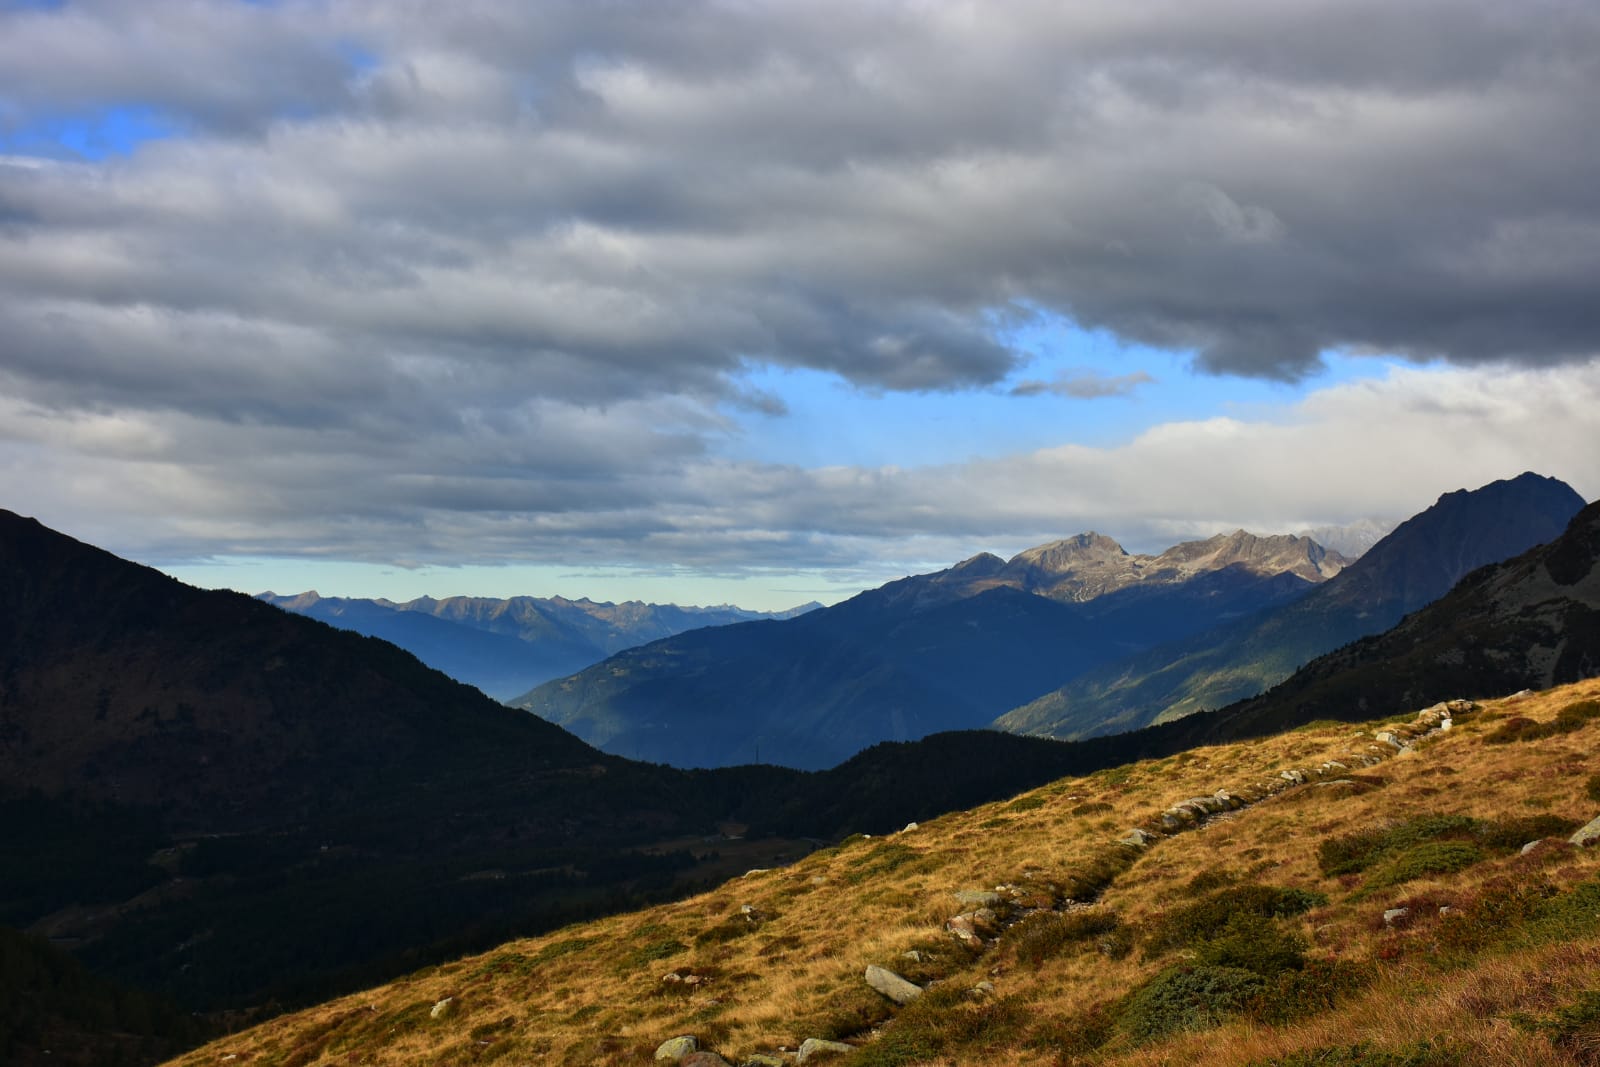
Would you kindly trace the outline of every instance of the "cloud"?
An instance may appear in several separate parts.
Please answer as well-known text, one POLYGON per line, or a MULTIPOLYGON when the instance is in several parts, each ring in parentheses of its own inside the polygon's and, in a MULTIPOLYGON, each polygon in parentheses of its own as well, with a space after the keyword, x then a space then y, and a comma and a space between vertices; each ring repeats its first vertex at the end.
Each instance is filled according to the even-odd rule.
MULTIPOLYGON (((182 134, 97 163, 0 156, 0 436, 16 491, 154 552, 301 552, 398 558, 570 551, 593 561, 640 558, 750 567, 791 555, 829 566, 920 529, 957 539, 1105 523, 1202 523, 1194 507, 1141 502, 1095 465, 1170 488, 1175 502, 1214 482, 1217 514, 1248 505, 1154 438, 1117 453, 1043 454, 986 471, 808 471, 712 460, 737 408, 782 417, 783 400, 741 384, 750 367, 813 368, 865 390, 996 390, 1026 364, 1010 328, 1037 310, 1129 343, 1189 352, 1200 372, 1298 381, 1332 351, 1585 377, 1600 346, 1600 156, 1591 149, 1600 17, 1594 6, 1541 0, 1518 6, 1372 0, 973 4, 516 2, 91 0, 0 10, 0 136, 135 107, 182 134)), ((1251 473, 1263 464, 1218 443, 1247 438, 1339 483, 1332 430, 1295 449, 1254 423, 1168 428, 1189 450, 1251 473)), ((1502 474, 1475 436, 1428 445, 1406 487, 1502 474)), ((1132 373, 1018 386, 1073 396, 1138 386, 1132 373)))
POLYGON ((1025 380, 1009 390, 1010 395, 1027 397, 1049 394, 1078 399, 1095 399, 1130 395, 1140 385, 1154 382, 1155 378, 1142 371, 1113 376, 1100 375, 1092 370, 1061 374, 1055 381, 1025 380))
POLYGON ((192 417, 59 416, 0 402, 0 477, 34 513, 74 534, 147 560, 171 562, 214 556, 294 556, 422 564, 543 562, 741 575, 819 571, 863 585, 947 564, 983 549, 1004 553, 1092 528, 1144 551, 1238 527, 1275 532, 1418 512, 1446 490, 1470 488, 1529 469, 1567 479, 1588 499, 1600 494, 1600 458, 1579 444, 1600 438, 1600 363, 1541 370, 1395 368, 1383 378, 1326 388, 1275 417, 1225 417, 1161 424, 1120 445, 1071 445, 930 467, 800 467, 719 459, 700 447, 704 428, 694 407, 635 400, 603 412, 534 403, 512 420, 464 419, 451 431, 351 445, 342 427, 286 428, 246 420, 225 427, 192 417))

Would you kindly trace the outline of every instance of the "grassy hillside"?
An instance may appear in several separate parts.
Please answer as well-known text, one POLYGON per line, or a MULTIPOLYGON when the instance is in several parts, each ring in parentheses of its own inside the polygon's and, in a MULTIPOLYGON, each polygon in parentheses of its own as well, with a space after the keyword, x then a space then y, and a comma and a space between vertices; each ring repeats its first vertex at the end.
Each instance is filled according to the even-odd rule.
POLYGON ((789 1063, 805 1039, 839 1039, 852 1047, 829 1062, 844 1064, 1593 1064, 1600 1027, 1600 852, 1571 847, 1566 836, 1600 812, 1600 681, 1544 692, 1363 725, 1316 724, 1266 740, 1210 748, 1055 782, 1013 799, 955 813, 887 837, 851 839, 786 868, 752 872, 697 897, 516 942, 239 1033, 173 1061, 180 1064, 649 1063, 662 1041, 690 1033, 733 1063, 789 1063), (862 980, 871 964, 893 970, 926 990, 902 1008, 862 980), (1151 835, 1142 846, 1121 842, 1137 827, 1151 835))

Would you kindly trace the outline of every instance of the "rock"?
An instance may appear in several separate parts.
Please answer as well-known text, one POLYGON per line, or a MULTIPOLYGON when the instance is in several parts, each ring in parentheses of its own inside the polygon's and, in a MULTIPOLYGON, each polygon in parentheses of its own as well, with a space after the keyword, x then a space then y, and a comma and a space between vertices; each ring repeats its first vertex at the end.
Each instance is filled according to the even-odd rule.
POLYGON ((1521 846, 1520 855, 1527 855, 1539 846, 1543 842, 1539 839, 1528 842, 1521 846))
POLYGON ((922 995, 923 989, 895 973, 876 965, 869 965, 865 972, 865 980, 871 988, 898 1004, 904 1005, 922 995))
POLYGON ((1001 899, 999 894, 991 891, 971 890, 955 891, 954 896, 958 904, 971 908, 992 907, 1000 903, 1001 899))
POLYGON ((1383 921, 1386 925, 1390 925, 1409 914, 1410 908, 1401 907, 1386 910, 1383 914, 1383 921))
POLYGON ((448 1015, 453 1011, 454 997, 446 997, 433 1005, 430 1011, 430 1019, 439 1019, 448 1015))
POLYGON ((756 1053, 746 1057, 740 1067, 787 1067, 788 1061, 781 1056, 768 1053, 756 1053))
POLYGON ((854 1047, 842 1042, 813 1038, 808 1038, 801 1043, 795 1062, 802 1063, 809 1062, 815 1058, 854 1051, 854 1047))
POLYGON ((905 833, 919 829, 919 825, 917 822, 913 821, 907 824, 900 832, 905 833))
POLYGON ((1119 844, 1141 849, 1146 847, 1155 840, 1153 835, 1139 828, 1134 828, 1126 835, 1118 840, 1119 844))
POLYGON ((982 947, 982 940, 974 928, 969 915, 957 915, 948 920, 945 925, 946 930, 965 943, 978 947, 982 947))
POLYGON ((705 1050, 700 1050, 691 1053, 680 1061, 680 1067, 731 1067, 727 1060, 716 1053, 705 1050))
POLYGON ((821 875, 814 875, 809 880, 808 884, 815 886, 820 886, 828 883, 828 877, 821 875))
POLYGON ((1593 820, 1572 834, 1568 839, 1571 844, 1581 848, 1593 846, 1600 841, 1600 816, 1593 820))
POLYGON ((1393 731, 1380 731, 1375 734, 1375 739, 1380 742, 1389 744, 1396 749, 1402 749, 1406 746, 1393 731))
POLYGON ((974 987, 972 991, 982 996, 994 996, 996 988, 993 982, 986 980, 978 982, 974 987))
POLYGON ((1289 769, 1281 772, 1279 777, 1284 780, 1292 784, 1297 785, 1305 784, 1308 780, 1308 777, 1304 771, 1297 769, 1289 769))
POLYGON ((763 874, 770 872, 771 868, 754 868, 746 871, 742 877, 746 877, 746 878, 763 874))
POLYGON ((687 1057, 698 1050, 698 1039, 691 1035, 684 1035, 669 1039, 658 1046, 653 1058, 657 1062, 663 1062, 680 1063, 687 1057))

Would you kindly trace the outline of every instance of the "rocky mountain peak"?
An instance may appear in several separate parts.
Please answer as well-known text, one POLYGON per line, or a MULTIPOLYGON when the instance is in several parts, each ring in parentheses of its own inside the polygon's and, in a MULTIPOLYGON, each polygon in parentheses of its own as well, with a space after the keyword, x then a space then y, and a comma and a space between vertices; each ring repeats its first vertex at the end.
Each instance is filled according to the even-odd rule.
POLYGON ((1013 557, 1009 564, 1024 565, 1036 571, 1061 572, 1090 561, 1120 561, 1128 557, 1126 550, 1114 540, 1091 530, 1074 536, 1027 549, 1013 557))

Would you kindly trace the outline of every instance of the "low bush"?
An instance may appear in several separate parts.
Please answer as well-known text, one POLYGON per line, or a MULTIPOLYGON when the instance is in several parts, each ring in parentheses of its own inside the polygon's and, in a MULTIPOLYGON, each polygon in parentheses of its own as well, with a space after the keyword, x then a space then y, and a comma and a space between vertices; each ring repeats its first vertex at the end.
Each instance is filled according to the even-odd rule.
POLYGON ((1397 823, 1323 840, 1318 847, 1318 861, 1322 873, 1330 877, 1361 872, 1395 854, 1427 841, 1450 837, 1470 836, 1479 821, 1465 816, 1424 816, 1397 823))
POLYGON ((1553 720, 1546 723, 1539 723, 1524 717, 1518 716, 1506 720, 1493 732, 1485 736, 1484 742, 1498 744, 1537 740, 1577 731, 1593 720, 1600 717, 1600 700, 1589 699, 1572 703, 1561 709, 1553 720))
POLYGON ((1001 940, 1013 947, 1018 961, 1038 968, 1047 960, 1112 932, 1119 926, 1119 919, 1113 912, 1102 910, 1081 910, 1065 913, 1039 913, 1028 917, 1008 930, 1001 940))
POLYGON ((1325 895, 1303 889, 1257 885, 1244 885, 1214 893, 1171 910, 1157 920, 1144 945, 1146 954, 1151 955, 1208 941, 1220 935, 1235 916, 1253 916, 1270 919, 1294 916, 1326 904, 1328 899, 1325 895))
POLYGON ((1474 844, 1456 841, 1432 841, 1418 845, 1393 857, 1373 872, 1368 884, 1373 888, 1395 886, 1424 876, 1457 872, 1482 861, 1486 854, 1474 844))
POLYGON ((1118 1028, 1137 1044, 1155 1041, 1183 1031, 1209 1029, 1242 1012, 1268 989, 1267 980, 1255 972, 1238 968, 1184 964, 1165 969, 1131 993, 1122 1003, 1118 1018, 1118 1028))
POLYGON ((1203 965, 1221 968, 1247 970, 1265 977, 1273 977, 1285 971, 1300 969, 1304 962, 1305 940, 1265 916, 1240 913, 1231 917, 1225 927, 1213 938, 1201 944, 1197 952, 1197 961, 1203 965))
POLYGON ((1279 972, 1266 992, 1251 1007, 1251 1014, 1264 1023, 1279 1025, 1315 1015, 1334 1008, 1343 1000, 1368 986, 1378 975, 1377 965, 1370 961, 1314 958, 1304 961, 1300 968, 1279 972))

